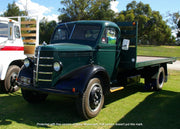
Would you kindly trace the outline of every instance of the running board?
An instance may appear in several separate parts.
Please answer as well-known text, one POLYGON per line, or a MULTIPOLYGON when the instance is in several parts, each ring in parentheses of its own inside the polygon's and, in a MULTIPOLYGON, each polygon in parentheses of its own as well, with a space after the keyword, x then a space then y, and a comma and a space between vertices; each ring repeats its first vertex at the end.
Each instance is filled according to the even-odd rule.
POLYGON ((111 87, 110 90, 111 93, 114 92, 121 90, 125 89, 123 88, 125 87, 111 87))

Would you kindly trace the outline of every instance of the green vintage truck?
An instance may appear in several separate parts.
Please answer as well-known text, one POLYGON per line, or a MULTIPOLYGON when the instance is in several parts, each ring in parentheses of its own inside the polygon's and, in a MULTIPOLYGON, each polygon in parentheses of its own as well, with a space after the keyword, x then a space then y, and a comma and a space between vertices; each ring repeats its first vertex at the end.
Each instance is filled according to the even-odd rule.
POLYGON ((123 89, 128 85, 133 84, 140 81, 140 77, 145 79, 145 87, 148 89, 161 90, 164 84, 167 80, 168 73, 167 70, 167 63, 172 63, 176 60, 173 58, 152 57, 138 56, 137 55, 138 22, 123 22, 115 23, 107 21, 73 21, 75 22, 62 23, 57 26, 53 34, 49 45, 45 44, 36 48, 34 58, 29 58, 25 59, 24 64, 20 71, 17 83, 22 90, 22 94, 25 100, 31 103, 37 103, 45 100, 49 93, 59 94, 63 97, 73 97, 76 99, 77 109, 80 115, 87 119, 93 118, 99 113, 103 106, 104 102, 104 95, 123 89))

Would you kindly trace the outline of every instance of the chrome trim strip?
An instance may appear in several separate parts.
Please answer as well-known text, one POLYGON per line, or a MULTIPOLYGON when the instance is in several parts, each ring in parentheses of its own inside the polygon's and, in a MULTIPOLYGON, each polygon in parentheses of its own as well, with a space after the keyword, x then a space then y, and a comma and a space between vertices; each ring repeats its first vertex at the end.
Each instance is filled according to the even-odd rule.
POLYGON ((52 80, 42 79, 38 79, 38 81, 48 82, 52 82, 52 80))
POLYGON ((44 67, 52 67, 52 65, 44 64, 39 64, 39 66, 44 67))
POLYGON ((40 74, 52 74, 52 72, 40 72, 42 71, 38 72, 40 74))
POLYGON ((39 61, 40 53, 41 47, 38 47, 37 62, 36 63, 36 83, 38 80, 38 73, 39 61))
POLYGON ((40 57, 40 59, 54 59, 54 57, 40 57))

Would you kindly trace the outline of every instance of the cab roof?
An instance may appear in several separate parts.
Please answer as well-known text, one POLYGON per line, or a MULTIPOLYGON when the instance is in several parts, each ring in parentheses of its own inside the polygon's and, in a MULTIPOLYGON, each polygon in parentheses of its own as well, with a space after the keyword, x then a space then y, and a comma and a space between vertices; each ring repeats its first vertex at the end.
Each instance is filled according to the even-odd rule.
POLYGON ((18 23, 17 21, 11 19, 4 17, 0 17, 0 23, 7 23, 11 20, 11 22, 18 23))
POLYGON ((79 21, 75 21, 63 23, 58 24, 60 25, 65 24, 97 24, 101 25, 105 27, 106 26, 118 27, 117 24, 113 23, 115 22, 101 20, 81 20, 79 21))

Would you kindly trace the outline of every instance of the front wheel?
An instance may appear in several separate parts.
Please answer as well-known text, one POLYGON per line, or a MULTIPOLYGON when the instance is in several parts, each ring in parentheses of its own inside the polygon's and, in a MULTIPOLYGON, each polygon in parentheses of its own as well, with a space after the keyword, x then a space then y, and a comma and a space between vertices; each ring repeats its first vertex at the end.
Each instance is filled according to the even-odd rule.
POLYGON ((104 97, 103 90, 100 79, 98 78, 92 78, 89 82, 85 91, 82 96, 83 97, 78 98, 77 103, 77 109, 80 115, 84 117, 82 118, 88 119, 92 118, 98 115, 98 114, 101 110, 104 103, 104 97))
POLYGON ((45 101, 48 95, 46 94, 40 93, 36 91, 27 90, 25 89, 21 89, 22 94, 24 99, 30 103, 39 103, 45 101))
POLYGON ((16 91, 20 89, 19 88, 16 83, 16 81, 18 74, 20 70, 21 69, 17 66, 15 65, 11 65, 13 66, 10 66, 8 70, 4 81, 3 90, 7 93, 11 92, 9 93, 11 93, 16 91))

